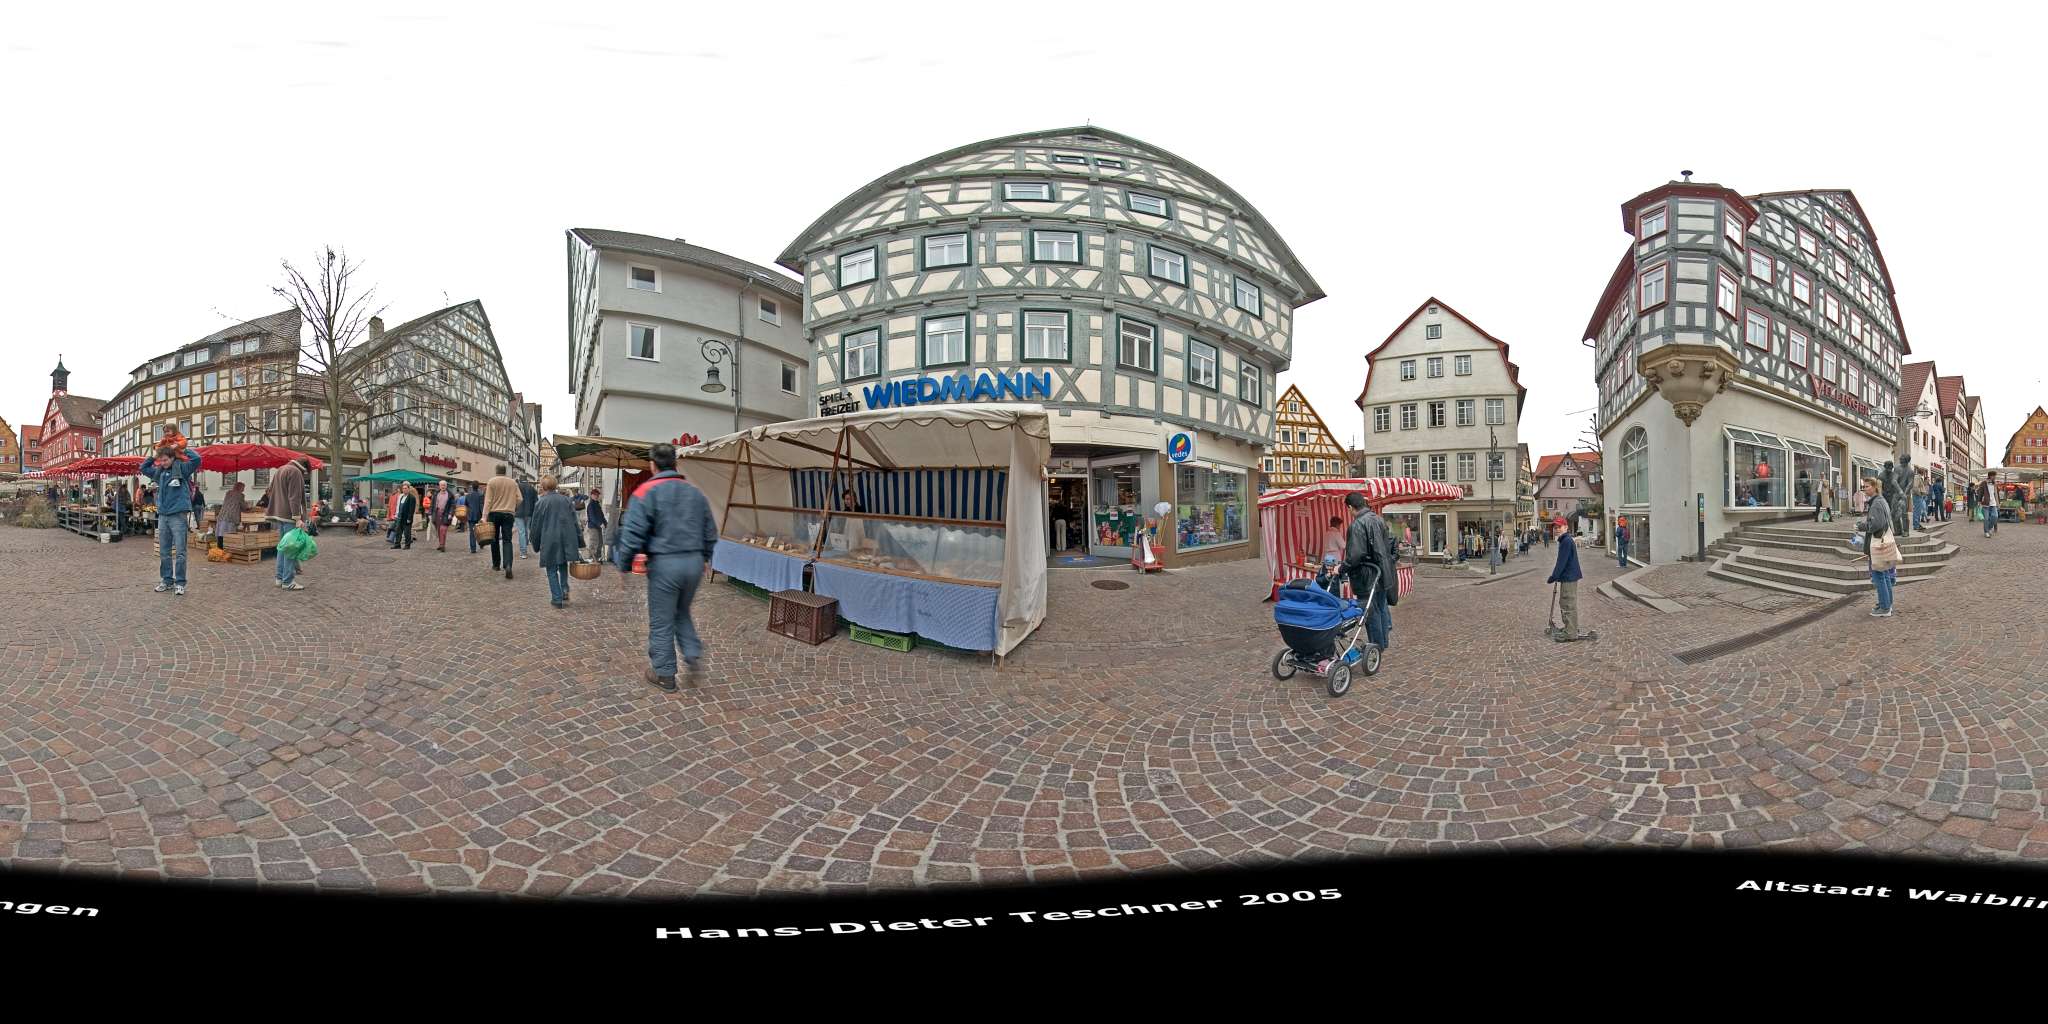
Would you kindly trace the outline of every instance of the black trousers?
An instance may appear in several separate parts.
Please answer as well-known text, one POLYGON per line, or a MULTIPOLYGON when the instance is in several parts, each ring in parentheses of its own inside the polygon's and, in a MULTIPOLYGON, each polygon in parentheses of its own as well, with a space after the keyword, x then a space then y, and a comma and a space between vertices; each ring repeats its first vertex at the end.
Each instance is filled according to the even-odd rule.
POLYGON ((398 522, 397 532, 394 543, 395 547, 407 548, 411 546, 413 538, 413 516, 401 515, 398 522))
POLYGON ((495 529, 494 537, 490 544, 493 570, 501 570, 510 567, 515 556, 514 551, 515 539, 513 535, 515 516, 508 512, 491 513, 488 518, 495 529))

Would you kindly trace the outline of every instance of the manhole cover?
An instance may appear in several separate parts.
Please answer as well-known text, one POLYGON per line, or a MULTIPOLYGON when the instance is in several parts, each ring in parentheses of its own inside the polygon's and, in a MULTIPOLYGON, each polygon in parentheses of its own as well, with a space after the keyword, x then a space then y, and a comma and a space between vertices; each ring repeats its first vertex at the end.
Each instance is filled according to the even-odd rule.
POLYGON ((1115 591, 1129 589, 1130 584, 1121 581, 1109 580, 1099 580, 1091 583, 1090 585, 1095 588, 1107 591, 1115 591))

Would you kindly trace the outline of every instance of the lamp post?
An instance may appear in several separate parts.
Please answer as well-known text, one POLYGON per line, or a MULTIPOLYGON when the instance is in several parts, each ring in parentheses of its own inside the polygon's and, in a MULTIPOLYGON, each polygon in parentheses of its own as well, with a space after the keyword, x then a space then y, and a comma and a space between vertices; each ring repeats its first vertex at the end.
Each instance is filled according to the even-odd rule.
POLYGON ((720 380, 719 363, 730 359, 732 367, 732 388, 734 407, 734 432, 741 430, 740 414, 739 369, 736 351, 720 339, 711 338, 702 340, 701 352, 708 364, 705 382, 702 386, 703 392, 716 394, 725 391, 726 387, 720 380))
MULTIPOLYGON (((1501 530, 1497 512, 1495 476, 1494 467, 1501 461, 1496 431, 1489 426, 1489 461, 1487 465, 1487 475, 1489 486, 1489 518, 1496 527, 1497 532, 1501 530)), ((1489 557, 1490 573, 1496 573, 1502 556, 1499 544, 1499 536, 1495 536, 1488 541, 1490 550, 1489 557)))

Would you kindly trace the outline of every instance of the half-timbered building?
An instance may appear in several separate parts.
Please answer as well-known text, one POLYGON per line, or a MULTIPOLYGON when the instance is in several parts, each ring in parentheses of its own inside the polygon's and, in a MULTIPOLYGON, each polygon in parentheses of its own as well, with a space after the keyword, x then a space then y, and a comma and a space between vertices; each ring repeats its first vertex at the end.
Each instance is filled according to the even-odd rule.
POLYGON ((1159 501, 1173 504, 1175 521, 1158 532, 1168 566, 1258 554, 1251 475, 1276 437, 1275 376, 1291 364, 1293 311, 1324 293, 1265 217, 1237 192, 1200 167, 1148 143, 1104 129, 1082 126, 975 142, 898 168, 854 192, 810 224, 777 259, 802 278, 813 395, 820 413, 955 401, 1025 401, 1044 404, 1052 415, 1052 522, 1066 525, 1067 536, 1048 538, 1055 550, 1078 543, 1099 556, 1127 558, 1136 532, 1159 501))
POLYGON ((103 425, 101 413, 106 401, 72 394, 68 390, 69 371, 64 367, 61 357, 52 375, 53 389, 44 413, 40 437, 42 462, 46 473, 59 473, 70 463, 100 456, 103 425))
POLYGON ((2048 466, 2048 410, 2038 405, 2008 441, 2000 467, 2038 469, 2048 466))
POLYGON ((386 329, 380 318, 371 318, 369 338, 344 356, 344 371, 351 380, 363 381, 371 403, 369 434, 371 471, 409 470, 463 482, 484 482, 496 475, 521 471, 530 477, 537 469, 538 445, 528 455, 515 442, 520 411, 482 302, 470 299, 386 329))
POLYGON ((1622 204, 1622 226, 1632 237, 1585 327, 1584 338, 1595 350, 1594 372, 1600 398, 1598 423, 1609 474, 1621 484, 1604 504, 1607 517, 1625 514, 1636 529, 1631 556, 1653 562, 1676 560, 1696 548, 1696 516, 1704 515, 1709 543, 1743 523, 1788 518, 1811 506, 1820 480, 1832 479, 1844 504, 1858 477, 1875 473, 1897 448, 1902 356, 1911 353, 1890 277, 1869 220, 1853 192, 1839 189, 1742 195, 1722 185, 1670 181, 1622 204), (1703 372, 1722 375, 1697 399, 1678 375, 1703 372), (1686 400, 1652 401, 1662 383, 1686 400))
POLYGON ((1270 488, 1294 487, 1329 479, 1351 477, 1350 460, 1345 449, 1337 444, 1328 426, 1296 386, 1290 386, 1276 404, 1277 436, 1270 454, 1264 457, 1265 481, 1270 488))

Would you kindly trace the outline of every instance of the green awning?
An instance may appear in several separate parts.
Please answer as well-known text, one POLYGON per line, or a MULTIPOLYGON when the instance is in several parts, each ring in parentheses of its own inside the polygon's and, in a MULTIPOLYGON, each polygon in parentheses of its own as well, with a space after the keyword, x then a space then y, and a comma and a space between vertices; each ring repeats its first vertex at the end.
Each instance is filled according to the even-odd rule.
POLYGON ((438 482, 441 478, 413 471, 399 469, 386 471, 354 478, 352 482, 357 483, 371 482, 428 483, 438 482))

